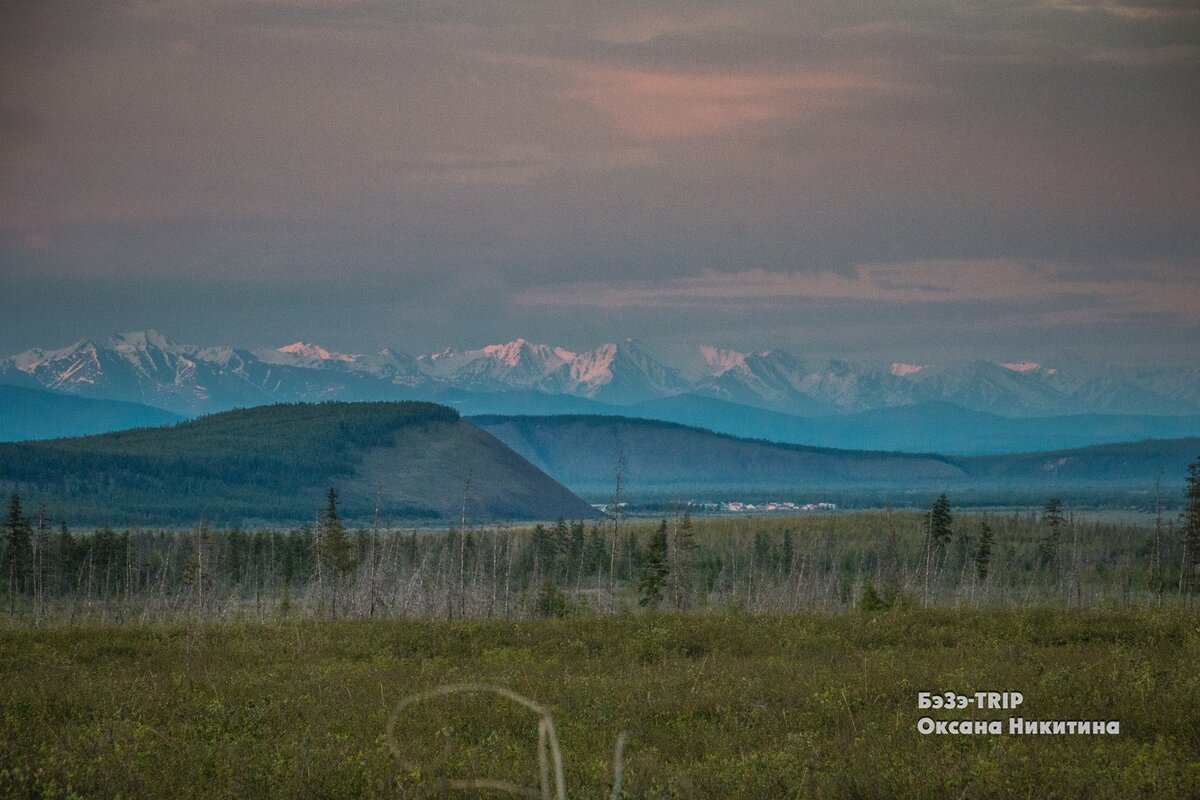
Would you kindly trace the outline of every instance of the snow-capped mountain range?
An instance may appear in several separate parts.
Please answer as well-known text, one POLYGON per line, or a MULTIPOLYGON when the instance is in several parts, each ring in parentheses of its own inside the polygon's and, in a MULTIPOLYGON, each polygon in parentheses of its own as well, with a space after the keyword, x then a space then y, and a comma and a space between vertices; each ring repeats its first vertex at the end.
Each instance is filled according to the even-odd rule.
POLYGON ((178 344, 153 330, 119 334, 104 342, 87 340, 56 350, 33 349, 0 360, 0 383, 50 389, 87 397, 130 400, 188 415, 273 402, 333 399, 436 399, 499 394, 573 398, 618 406, 630 406, 682 395, 693 395, 800 416, 840 414, 929 403, 949 403, 975 411, 1018 417, 1089 413, 1171 415, 1200 413, 1200 368, 1126 369, 977 361, 947 364, 865 364, 839 360, 807 360, 779 350, 741 352, 702 344, 674 365, 631 339, 581 352, 519 339, 502 344, 414 356, 389 348, 370 354, 338 353, 305 341, 256 351, 225 346, 200 347, 178 344))

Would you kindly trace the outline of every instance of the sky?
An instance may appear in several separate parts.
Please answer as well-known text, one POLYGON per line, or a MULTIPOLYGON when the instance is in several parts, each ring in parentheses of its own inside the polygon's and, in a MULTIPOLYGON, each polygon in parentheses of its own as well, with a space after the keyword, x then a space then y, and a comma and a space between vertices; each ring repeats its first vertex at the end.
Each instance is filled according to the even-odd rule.
POLYGON ((151 2, 11 0, 0 7, 0 354, 148 327, 194 344, 277 345, 301 339, 354 353, 387 346, 414 353, 524 338, 581 349, 628 337, 667 346, 698 343, 880 361, 1078 359, 1115 363, 1196 364, 1200 332, 1200 8, 1191 0, 930 2, 618 0, 596 3, 190 0, 151 2))

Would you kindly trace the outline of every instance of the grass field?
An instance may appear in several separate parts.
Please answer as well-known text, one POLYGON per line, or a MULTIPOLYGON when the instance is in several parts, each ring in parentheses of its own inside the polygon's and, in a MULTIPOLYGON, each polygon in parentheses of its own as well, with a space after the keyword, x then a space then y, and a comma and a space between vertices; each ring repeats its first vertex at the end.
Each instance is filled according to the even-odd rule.
POLYGON ((562 742, 570 797, 609 797, 614 743, 620 730, 629 730, 624 796, 641 798, 908 797, 1194 797, 1200 794, 1200 617, 1180 611, 917 610, 831 615, 629 615, 522 621, 356 621, 186 627, 0 628, 0 797, 428 797, 440 777, 486 777, 537 785, 536 715, 495 697, 457 696, 416 705, 396 725, 403 761, 389 747, 385 729, 395 704, 411 693, 450 683, 481 681, 505 686, 543 703, 552 713, 562 742), (1119 720, 1120 735, 920 735, 915 723, 926 714, 937 719, 1119 720), (921 690, 969 693, 986 690, 1020 691, 1026 699, 1019 711, 919 711, 916 694, 921 690), (442 754, 445 734, 452 743, 443 764, 430 767, 442 754))

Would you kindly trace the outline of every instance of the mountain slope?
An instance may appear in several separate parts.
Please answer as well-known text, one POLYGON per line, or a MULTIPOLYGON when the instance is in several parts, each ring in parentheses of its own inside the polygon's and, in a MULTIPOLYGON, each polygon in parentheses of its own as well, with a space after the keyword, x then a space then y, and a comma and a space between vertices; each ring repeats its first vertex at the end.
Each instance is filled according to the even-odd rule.
POLYGON ((841 487, 915 488, 937 487, 941 490, 988 487, 1019 487, 1044 494, 1062 486, 1118 486, 1146 490, 1162 473, 1165 493, 1180 485, 1188 463, 1200 456, 1200 438, 1143 442, 1048 452, 984 457, 962 457, 824 449, 743 439, 696 428, 650 420, 591 416, 557 417, 480 417, 473 420, 551 475, 577 491, 598 495, 612 490, 618 460, 624 457, 626 486, 633 492, 670 488, 745 490, 773 488, 793 489, 841 487))
POLYGON ((934 452, 945 455, 976 455, 1044 451, 1150 439, 1174 439, 1200 435, 1200 416, 1160 416, 1119 414, 1013 418, 969 410, 942 401, 876 409, 837 416, 801 417, 695 394, 686 393, 624 407, 546 402, 554 397, 516 398, 508 403, 497 402, 505 395, 474 395, 472 402, 452 403, 466 415, 597 414, 660 420, 746 438, 841 449, 910 452, 934 452))
POLYGON ((0 385, 0 441, 15 441, 89 435, 133 428, 161 426, 181 421, 181 417, 161 409, 130 402, 88 399, 46 390, 0 385))
POLYGON ((1013 484, 1038 483, 1049 488, 1074 484, 1115 485, 1135 485, 1152 488, 1157 478, 1162 475, 1162 492, 1173 495, 1182 487, 1188 464, 1200 458, 1200 436, 1182 439, 1111 444, 1082 448, 1034 453, 975 457, 961 461, 974 480, 1013 484))
POLYGON ((843 451, 741 439, 701 429, 648 420, 615 417, 565 416, 561 417, 478 417, 473 421, 545 471, 577 491, 597 492, 612 488, 618 460, 623 459, 625 482, 637 489, 672 487, 739 487, 893 483, 900 481, 945 481, 963 477, 963 470, 950 460, 937 456, 843 451))
POLYGON ((459 418, 454 410, 428 403, 325 403, 260 407, 214 415, 162 429, 146 429, 72 439, 0 445, 0 491, 19 491, 31 507, 44 502, 52 515, 80 523, 195 522, 202 517, 218 522, 311 520, 326 487, 340 487, 346 516, 367 519, 378 499, 382 518, 459 518, 465 497, 472 520, 594 516, 595 510, 485 432, 459 418))

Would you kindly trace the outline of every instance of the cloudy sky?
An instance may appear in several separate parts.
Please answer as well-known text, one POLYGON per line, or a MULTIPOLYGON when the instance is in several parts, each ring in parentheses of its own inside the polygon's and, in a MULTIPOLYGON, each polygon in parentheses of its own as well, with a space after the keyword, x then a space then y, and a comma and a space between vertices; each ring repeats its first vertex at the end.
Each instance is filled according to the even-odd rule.
POLYGON ((1200 329, 1200 12, 1193 0, 866 3, 849 0, 736 3, 656 0, 596 3, 192 0, 178 2, 19 0, 0 9, 0 354, 148 326, 193 343, 278 344, 302 338, 352 352, 391 346, 413 352, 526 337, 580 348, 628 336, 659 343, 700 342, 882 360, 982 357, 1195 363, 1200 329))

